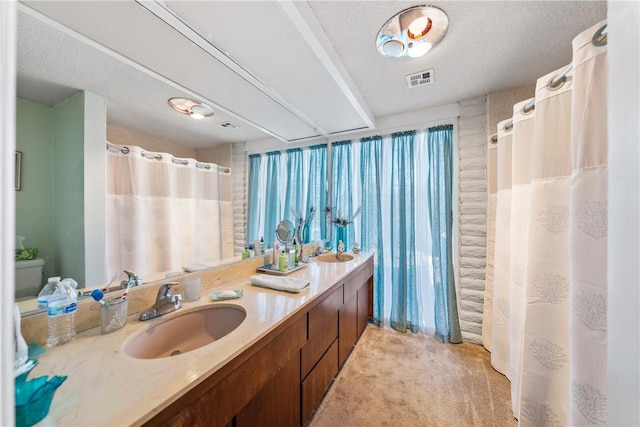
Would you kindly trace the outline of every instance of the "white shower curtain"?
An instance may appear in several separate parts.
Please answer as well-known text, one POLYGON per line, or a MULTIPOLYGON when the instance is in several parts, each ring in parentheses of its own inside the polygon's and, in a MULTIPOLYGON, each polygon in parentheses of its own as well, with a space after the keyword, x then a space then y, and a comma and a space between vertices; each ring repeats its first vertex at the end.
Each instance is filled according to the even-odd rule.
POLYGON ((126 269, 134 271, 145 280, 154 280, 171 271, 182 271, 183 266, 191 264, 208 263, 233 256, 231 177, 229 173, 221 172, 216 164, 197 162, 193 159, 178 159, 166 153, 147 152, 139 147, 107 144, 107 272, 109 277, 126 269))
POLYGON ((534 114, 525 115, 521 112, 526 100, 514 106, 514 129, 510 140, 499 130, 497 171, 498 181, 497 210, 495 224, 495 250, 487 265, 494 264, 493 286, 487 286, 486 298, 493 299, 493 318, 485 316, 483 336, 491 336, 492 365, 512 380, 512 401, 514 413, 521 425, 549 426, 554 425, 604 425, 606 418, 606 240, 607 232, 606 45, 591 40, 606 23, 601 22, 576 37, 573 42, 573 68, 559 87, 551 88, 548 83, 562 71, 555 71, 537 80, 534 114), (508 192, 509 207, 502 206, 500 177, 512 173, 511 187, 508 192), (508 208, 511 214, 509 223, 504 220, 504 213, 508 208), (509 257, 504 247, 507 234, 509 238, 509 257), (504 325, 506 320, 511 335, 505 336, 504 325), (509 274, 499 273, 507 265, 509 274), (505 360, 504 346, 509 349, 505 360), (501 301, 508 294, 509 301, 501 301))
POLYGON ((494 368, 511 379, 509 366, 510 348, 509 330, 510 320, 510 271, 511 217, 512 155, 512 127, 505 126, 509 120, 498 123, 497 174, 497 192, 496 203, 493 284, 493 315, 491 348, 492 346, 491 363, 494 368))
POLYGON ((482 336, 483 345, 488 351, 492 352, 492 333, 493 315, 493 290, 494 264, 496 216, 497 192, 497 134, 494 139, 489 137, 487 149, 487 219, 486 256, 486 273, 485 292, 483 305, 482 336))
POLYGON ((528 265, 527 258, 528 253, 531 174, 531 150, 533 139, 533 130, 535 113, 533 108, 527 108, 531 100, 526 100, 515 105, 513 111, 512 152, 512 180, 510 252, 511 261, 509 287, 510 291, 510 320, 509 325, 510 353, 509 358, 512 400, 512 406, 515 417, 519 417, 520 407, 520 391, 522 360, 522 349, 524 325, 526 312, 526 286, 528 265))

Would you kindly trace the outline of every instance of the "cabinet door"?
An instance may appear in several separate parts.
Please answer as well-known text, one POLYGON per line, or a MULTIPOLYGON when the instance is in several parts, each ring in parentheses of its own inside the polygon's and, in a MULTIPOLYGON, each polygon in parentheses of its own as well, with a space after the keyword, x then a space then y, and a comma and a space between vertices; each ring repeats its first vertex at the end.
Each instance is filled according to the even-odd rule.
POLYGON ((271 426, 288 427, 300 426, 300 356, 299 352, 291 360, 236 416, 236 427, 267 427, 271 426))
POLYGON ((339 328, 339 311, 343 303, 343 287, 341 286, 315 307, 308 312, 308 340, 302 349, 301 356, 301 378, 304 379, 328 348, 338 336, 339 328))
POLYGON ((370 299, 372 296, 371 291, 372 279, 368 279, 360 288, 357 293, 357 302, 358 306, 357 311, 357 333, 358 339, 363 332, 368 322, 370 315, 370 308, 372 305, 370 299))
POLYGON ((339 362, 341 367, 354 347, 358 334, 357 320, 358 304, 357 292, 355 291, 349 296, 346 292, 347 287, 345 284, 345 302, 340 310, 339 323, 339 362))
POLYGON ((302 425, 306 423, 319 403, 338 370, 338 342, 336 340, 327 351, 302 383, 302 425))

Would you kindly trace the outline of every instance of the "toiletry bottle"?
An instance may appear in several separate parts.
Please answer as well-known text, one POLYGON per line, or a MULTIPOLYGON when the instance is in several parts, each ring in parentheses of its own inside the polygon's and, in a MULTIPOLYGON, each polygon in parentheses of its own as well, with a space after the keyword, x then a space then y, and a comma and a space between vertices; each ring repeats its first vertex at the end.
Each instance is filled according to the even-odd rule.
POLYGON ((276 270, 278 269, 279 257, 280 251, 278 242, 274 241, 273 245, 272 254, 272 267, 275 271, 276 270))
POLYGON ((260 250, 261 254, 264 254, 265 252, 265 244, 264 239, 262 236, 260 239, 260 250))
POLYGON ((299 264, 298 251, 299 253, 299 246, 297 243, 296 239, 294 238, 293 242, 294 252, 294 266, 298 266, 299 264))
POLYGON ((278 264, 280 273, 281 272, 286 272, 287 270, 288 262, 288 258, 284 250, 283 250, 279 258, 278 264))
POLYGON ((248 247, 245 247, 243 252, 242 253, 242 259, 246 259, 250 258, 250 253, 248 249, 248 247))
POLYGON ((261 253, 260 241, 256 239, 254 242, 253 248, 254 254, 255 256, 259 256, 262 252, 261 253))

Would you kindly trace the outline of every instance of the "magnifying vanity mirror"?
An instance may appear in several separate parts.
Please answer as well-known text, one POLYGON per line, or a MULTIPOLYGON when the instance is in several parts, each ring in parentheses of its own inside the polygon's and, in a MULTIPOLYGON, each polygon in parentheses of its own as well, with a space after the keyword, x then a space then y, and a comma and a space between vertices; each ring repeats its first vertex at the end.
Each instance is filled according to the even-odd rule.
POLYGON ((294 227, 291 221, 287 220, 282 220, 278 225, 276 229, 276 236, 279 241, 286 246, 292 242, 294 238, 294 227))

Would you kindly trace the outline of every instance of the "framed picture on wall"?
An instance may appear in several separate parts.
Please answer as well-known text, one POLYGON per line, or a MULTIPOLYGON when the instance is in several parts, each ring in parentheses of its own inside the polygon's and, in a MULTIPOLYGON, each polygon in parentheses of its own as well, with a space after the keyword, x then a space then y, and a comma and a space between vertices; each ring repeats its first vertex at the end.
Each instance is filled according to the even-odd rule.
POLYGON ((16 150, 15 155, 15 190, 20 192, 21 188, 21 170, 22 156, 22 152, 16 150))

